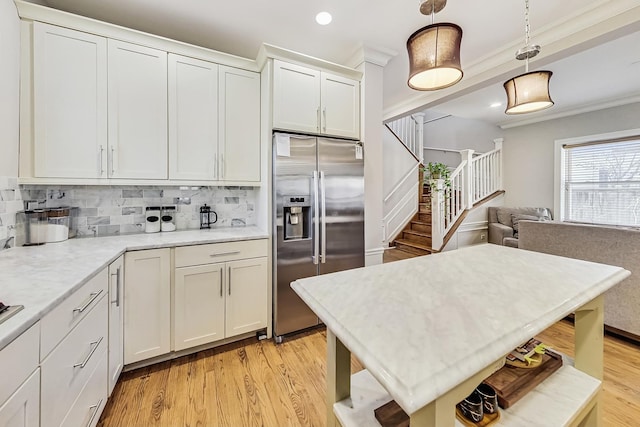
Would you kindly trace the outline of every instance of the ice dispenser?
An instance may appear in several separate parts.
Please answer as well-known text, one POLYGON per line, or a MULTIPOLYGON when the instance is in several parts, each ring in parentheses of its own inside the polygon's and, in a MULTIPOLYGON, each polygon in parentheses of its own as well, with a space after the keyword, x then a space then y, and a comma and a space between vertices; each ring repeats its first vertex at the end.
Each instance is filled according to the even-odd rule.
POLYGON ((285 223, 284 232, 284 240, 302 239, 309 238, 309 231, 311 228, 311 211, 310 198, 307 196, 286 196, 283 204, 284 210, 284 219, 285 223))

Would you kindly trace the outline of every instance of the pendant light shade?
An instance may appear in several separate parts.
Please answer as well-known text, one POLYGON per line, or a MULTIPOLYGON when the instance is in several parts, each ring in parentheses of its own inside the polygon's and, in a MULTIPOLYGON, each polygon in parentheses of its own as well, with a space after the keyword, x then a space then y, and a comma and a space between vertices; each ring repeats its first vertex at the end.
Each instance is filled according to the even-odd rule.
POLYGON ((537 111, 551 107, 555 104, 551 99, 549 91, 549 81, 552 75, 552 71, 535 71, 523 74, 513 78, 504 83, 504 87, 507 95, 507 107, 505 111, 506 114, 522 114, 537 111))
POLYGON ((435 90, 445 88, 453 85, 462 79, 463 75, 460 63, 460 48, 462 37, 462 29, 457 25, 450 23, 439 23, 426 26, 413 33, 407 41, 407 47, 410 67, 408 84, 412 89, 421 90, 435 90))

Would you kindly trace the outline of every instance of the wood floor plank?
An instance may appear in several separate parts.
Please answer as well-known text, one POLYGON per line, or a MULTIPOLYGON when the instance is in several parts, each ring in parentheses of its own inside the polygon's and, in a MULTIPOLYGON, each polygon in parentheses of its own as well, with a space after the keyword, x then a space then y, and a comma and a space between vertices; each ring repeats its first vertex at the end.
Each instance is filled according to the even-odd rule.
MULTIPOLYGON (((270 341, 247 340, 123 374, 98 423, 100 427, 138 427, 157 426, 214 427, 263 426, 268 427, 325 426, 325 412, 326 333, 323 328, 303 333, 278 345, 270 341)), ((605 364, 603 390, 603 426, 637 426, 640 419, 640 347, 607 335, 605 339, 605 364)), ((538 336, 560 351, 573 355, 573 325, 562 320, 538 336)), ((357 360, 352 357, 352 373, 363 368, 357 360)))

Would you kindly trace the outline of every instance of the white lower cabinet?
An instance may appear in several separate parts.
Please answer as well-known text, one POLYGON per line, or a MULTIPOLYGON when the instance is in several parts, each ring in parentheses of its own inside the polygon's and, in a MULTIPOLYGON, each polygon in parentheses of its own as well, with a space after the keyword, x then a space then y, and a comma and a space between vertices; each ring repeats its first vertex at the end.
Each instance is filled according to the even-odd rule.
POLYGON ((267 240, 246 241, 176 248, 176 261, 174 295, 174 350, 181 350, 250 332, 259 330, 267 326, 268 287, 267 272, 267 240), (220 259, 223 262, 195 265, 188 264, 220 259), (255 258, 241 259, 247 256, 255 256, 255 258))
POLYGON ((106 397, 106 382, 107 374, 105 362, 103 370, 95 374, 96 369, 107 354, 107 298, 103 297, 85 318, 62 341, 41 363, 41 427, 53 426, 58 427, 66 417, 76 400, 92 375, 99 375, 105 378, 101 381, 105 383, 104 393, 106 397))
POLYGON ((40 424, 40 372, 37 368, 30 377, 11 395, 7 401, 0 405, 0 427, 38 427, 40 424))
POLYGON ((123 368, 124 360, 123 339, 124 341, 124 308, 123 301, 124 291, 123 287, 124 279, 124 255, 119 257, 116 261, 112 262, 108 268, 109 274, 109 300, 108 319, 109 323, 108 334, 109 339, 108 344, 108 392, 109 396, 113 390, 123 368))
POLYGON ((224 338, 225 330, 225 301, 224 297, 225 283, 225 263, 177 268, 175 269, 174 308, 174 350, 180 350, 212 342, 224 338))
POLYGON ((127 252, 125 256, 124 309, 124 363, 128 364, 170 353, 171 324, 170 248, 157 249, 127 252))
POLYGON ((36 427, 40 425, 40 386, 39 353, 40 323, 38 322, 19 336, 0 351, 0 377, 2 381, 0 388, 0 427, 24 427, 31 426, 36 427))
POLYGON ((60 425, 62 427, 74 427, 78 426, 95 427, 100 419, 100 415, 106 404, 108 379, 105 373, 107 369, 108 356, 104 353, 96 368, 83 388, 63 421, 60 425))
POLYGON ((227 263, 228 280, 228 291, 226 297, 225 311, 226 315, 225 336, 230 337, 257 330, 267 326, 267 257, 235 261, 227 263))

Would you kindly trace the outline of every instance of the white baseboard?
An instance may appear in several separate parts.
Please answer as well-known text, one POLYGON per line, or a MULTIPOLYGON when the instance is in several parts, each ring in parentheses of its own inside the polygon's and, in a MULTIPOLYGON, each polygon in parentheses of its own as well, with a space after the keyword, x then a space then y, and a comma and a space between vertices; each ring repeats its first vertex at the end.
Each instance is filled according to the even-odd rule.
POLYGON ((385 250, 384 246, 379 248, 369 249, 365 251, 365 266, 376 265, 383 263, 383 255, 385 250))

